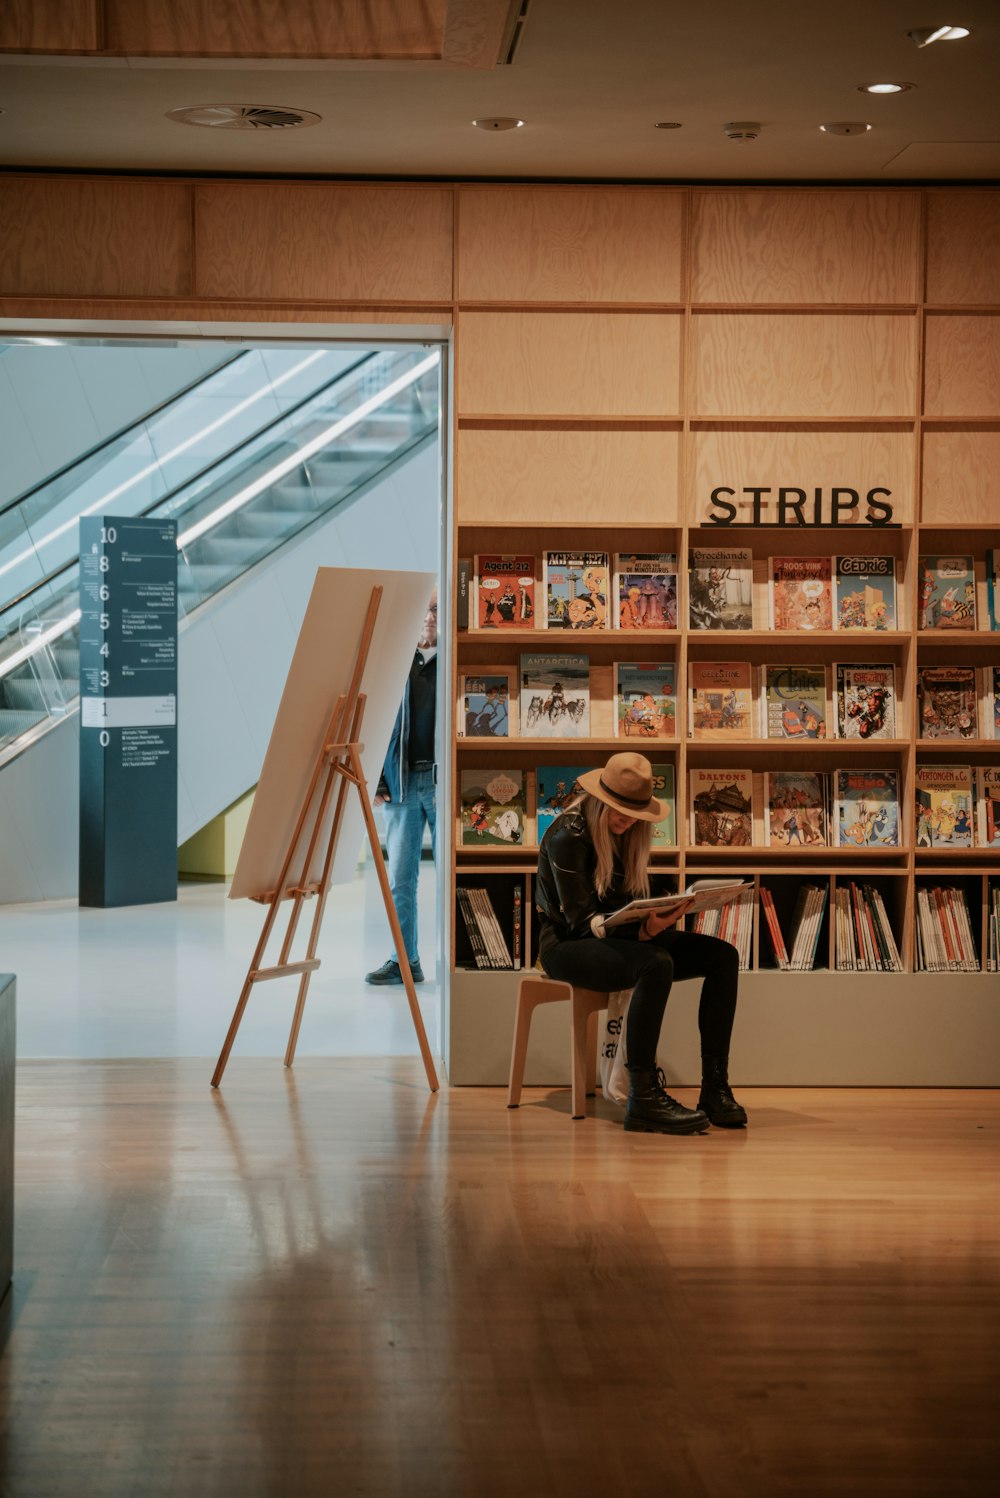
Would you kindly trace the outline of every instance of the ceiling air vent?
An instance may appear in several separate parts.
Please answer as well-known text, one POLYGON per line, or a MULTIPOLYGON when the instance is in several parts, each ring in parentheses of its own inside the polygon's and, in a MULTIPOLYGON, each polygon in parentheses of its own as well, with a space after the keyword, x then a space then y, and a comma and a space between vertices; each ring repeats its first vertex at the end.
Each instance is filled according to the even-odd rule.
POLYGON ((280 130, 306 127, 319 123, 322 117, 315 113, 278 106, 254 106, 243 104, 220 104, 173 109, 167 112, 167 117, 175 122, 209 128, 235 130, 280 130))

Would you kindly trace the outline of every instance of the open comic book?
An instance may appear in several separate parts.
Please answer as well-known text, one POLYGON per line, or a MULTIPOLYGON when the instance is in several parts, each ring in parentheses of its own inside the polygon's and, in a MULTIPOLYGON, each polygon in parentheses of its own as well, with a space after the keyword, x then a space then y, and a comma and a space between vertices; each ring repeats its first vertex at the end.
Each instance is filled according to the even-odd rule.
POLYGON ((721 878, 698 880, 681 893, 634 900, 619 910, 605 917, 604 924, 606 930, 631 922, 642 921, 650 912, 667 912, 683 904, 686 913, 694 913, 701 910, 719 908, 752 887, 751 883, 742 879, 721 878))

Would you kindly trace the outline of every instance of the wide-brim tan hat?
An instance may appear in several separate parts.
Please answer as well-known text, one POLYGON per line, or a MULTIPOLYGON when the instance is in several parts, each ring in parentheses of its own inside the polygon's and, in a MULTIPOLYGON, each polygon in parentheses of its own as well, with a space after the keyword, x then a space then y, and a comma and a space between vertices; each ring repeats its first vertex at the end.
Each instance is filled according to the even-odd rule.
POLYGON ((624 752, 613 755, 602 769, 591 771, 578 777, 577 785, 612 808, 632 818, 654 822, 663 821, 669 814, 669 806, 652 795, 653 779, 651 765, 645 757, 636 753, 624 752))

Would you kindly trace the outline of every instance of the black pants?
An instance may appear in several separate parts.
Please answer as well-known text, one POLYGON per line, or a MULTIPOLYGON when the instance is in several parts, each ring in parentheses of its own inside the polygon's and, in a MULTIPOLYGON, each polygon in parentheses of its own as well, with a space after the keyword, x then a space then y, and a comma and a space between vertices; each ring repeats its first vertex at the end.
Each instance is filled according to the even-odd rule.
POLYGON ((540 958, 547 976, 598 991, 632 990, 626 1028, 626 1048, 629 1070, 652 1070, 667 1000, 674 980, 703 977, 698 1019, 702 1055, 727 1055, 736 1010, 739 964, 736 947, 713 936, 669 929, 647 943, 635 940, 586 938, 547 945, 540 958))

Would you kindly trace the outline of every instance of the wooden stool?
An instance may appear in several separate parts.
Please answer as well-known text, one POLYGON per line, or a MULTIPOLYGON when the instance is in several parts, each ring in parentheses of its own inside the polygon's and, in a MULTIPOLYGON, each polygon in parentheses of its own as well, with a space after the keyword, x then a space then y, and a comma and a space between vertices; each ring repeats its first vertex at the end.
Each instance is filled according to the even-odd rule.
POLYGON ((516 1012, 508 1092, 508 1108, 519 1106, 532 1014, 540 1004, 569 1000, 571 1005, 572 1079, 572 1118, 584 1117, 586 1095, 595 1093, 597 1073, 597 1018, 599 1012, 607 1007, 608 993, 590 990, 538 975, 525 975, 520 980, 516 1012))

